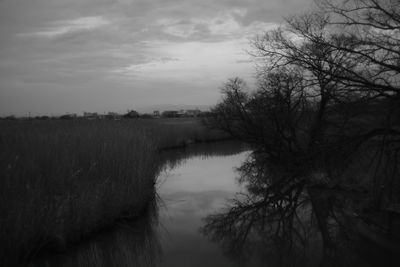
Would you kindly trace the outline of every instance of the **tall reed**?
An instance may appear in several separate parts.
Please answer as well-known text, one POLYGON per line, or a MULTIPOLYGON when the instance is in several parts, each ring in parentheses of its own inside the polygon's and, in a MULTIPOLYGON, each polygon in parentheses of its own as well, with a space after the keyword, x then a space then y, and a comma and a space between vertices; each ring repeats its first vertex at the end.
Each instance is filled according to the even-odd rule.
POLYGON ((62 247, 70 241, 77 241, 92 231, 108 224, 126 212, 140 210, 152 193, 158 165, 156 149, 157 145, 144 131, 133 124, 118 122, 90 122, 86 121, 70 122, 18 122, 13 125, 3 125, 0 137, 1 155, 0 171, 1 175, 0 185, 0 207, 1 221, 0 225, 1 247, 1 259, 19 259, 23 261, 25 257, 31 257, 44 247, 49 246, 62 247))
POLYGON ((59 120, 41 121, 0 121, 0 266, 22 263, 32 258, 41 251, 51 248, 56 250, 63 249, 69 244, 80 240, 95 231, 113 223, 116 219, 126 216, 130 217, 139 212, 154 195, 154 183, 163 164, 158 151, 163 148, 183 146, 191 142, 221 139, 221 133, 209 131, 195 119, 161 119, 159 120, 123 120, 119 121, 103 120, 86 120, 64 121, 59 120))

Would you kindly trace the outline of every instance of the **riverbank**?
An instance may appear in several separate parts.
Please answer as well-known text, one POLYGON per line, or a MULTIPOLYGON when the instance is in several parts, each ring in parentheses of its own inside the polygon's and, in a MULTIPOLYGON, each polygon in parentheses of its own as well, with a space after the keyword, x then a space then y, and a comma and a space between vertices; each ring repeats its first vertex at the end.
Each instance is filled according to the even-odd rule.
POLYGON ((185 146, 192 142, 200 142, 218 140, 223 137, 223 133, 208 130, 195 119, 162 119, 156 120, 86 121, 22 121, 0 122, 0 130, 1 159, 0 166, 1 179, 0 184, 0 211, 2 215, 0 227, 1 244, 0 265, 23 264, 40 252, 49 248, 61 250, 69 244, 83 239, 90 234, 111 224, 120 217, 131 217, 140 212, 154 195, 154 186, 155 180, 163 164, 159 151, 168 148, 185 146))

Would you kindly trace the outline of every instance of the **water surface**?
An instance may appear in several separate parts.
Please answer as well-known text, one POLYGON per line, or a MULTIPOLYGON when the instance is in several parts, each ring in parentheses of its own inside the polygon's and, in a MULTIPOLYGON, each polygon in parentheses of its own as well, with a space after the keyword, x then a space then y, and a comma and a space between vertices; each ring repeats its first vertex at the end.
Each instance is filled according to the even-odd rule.
POLYGON ((232 266, 232 262, 224 255, 218 245, 205 237, 199 230, 203 226, 205 217, 226 207, 228 201, 243 190, 236 178, 235 167, 240 166, 247 156, 248 152, 241 152, 233 155, 215 156, 211 155, 196 156, 185 160, 179 165, 167 170, 159 177, 157 190, 161 200, 159 210, 160 226, 159 230, 162 250, 162 266, 232 266))
POLYGON ((338 192, 314 187, 305 188, 300 184, 281 183, 281 187, 271 187, 271 181, 285 177, 285 170, 272 169, 259 154, 250 152, 247 146, 233 142, 223 142, 212 144, 195 145, 185 149, 165 151, 161 154, 165 167, 157 179, 156 188, 157 194, 146 211, 139 218, 122 222, 63 253, 54 253, 34 262, 32 266, 158 266, 166 267, 196 266, 241 266, 245 267, 268 266, 370 266, 391 265, 396 256, 383 251, 366 236, 359 233, 356 220, 346 214, 346 208, 342 205, 337 206, 338 192))

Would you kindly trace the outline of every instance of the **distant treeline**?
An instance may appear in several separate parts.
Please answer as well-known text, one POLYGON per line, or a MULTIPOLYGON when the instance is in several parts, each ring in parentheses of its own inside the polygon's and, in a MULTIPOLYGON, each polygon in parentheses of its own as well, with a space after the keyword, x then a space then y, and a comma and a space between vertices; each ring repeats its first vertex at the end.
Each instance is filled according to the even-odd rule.
POLYGON ((85 112, 81 115, 74 114, 65 114, 57 116, 50 116, 46 115, 36 116, 26 116, 18 117, 14 115, 11 115, 0 117, 0 120, 55 120, 59 119, 63 120, 86 119, 109 119, 113 120, 126 119, 134 119, 139 118, 143 119, 164 118, 179 118, 202 117, 207 117, 211 115, 211 111, 189 110, 171 110, 160 112, 156 111, 152 113, 140 113, 134 110, 132 110, 122 114, 111 112, 104 114, 85 112))

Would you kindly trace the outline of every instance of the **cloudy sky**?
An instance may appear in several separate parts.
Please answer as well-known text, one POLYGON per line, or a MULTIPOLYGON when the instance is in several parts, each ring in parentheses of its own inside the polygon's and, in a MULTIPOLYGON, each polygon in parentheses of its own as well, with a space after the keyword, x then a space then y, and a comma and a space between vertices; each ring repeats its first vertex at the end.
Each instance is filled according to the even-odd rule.
POLYGON ((254 71, 251 59, 245 51, 249 49, 249 39, 256 34, 275 27, 283 22, 283 17, 311 8, 312 0, 0 0, 0 115, 28 115, 78 113, 85 111, 100 112, 116 111, 123 112, 129 109, 145 110, 158 105, 174 104, 197 105, 214 105, 220 98, 219 87, 230 77, 239 76, 250 81, 254 71))

